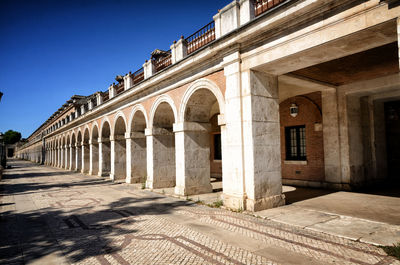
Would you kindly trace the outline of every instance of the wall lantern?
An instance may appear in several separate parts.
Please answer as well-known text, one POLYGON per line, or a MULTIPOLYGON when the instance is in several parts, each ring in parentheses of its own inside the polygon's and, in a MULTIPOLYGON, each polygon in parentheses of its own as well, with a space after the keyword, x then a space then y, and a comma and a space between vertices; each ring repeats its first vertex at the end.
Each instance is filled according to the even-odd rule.
POLYGON ((292 117, 296 117, 298 114, 298 106, 294 103, 292 103, 290 107, 290 114, 292 117))

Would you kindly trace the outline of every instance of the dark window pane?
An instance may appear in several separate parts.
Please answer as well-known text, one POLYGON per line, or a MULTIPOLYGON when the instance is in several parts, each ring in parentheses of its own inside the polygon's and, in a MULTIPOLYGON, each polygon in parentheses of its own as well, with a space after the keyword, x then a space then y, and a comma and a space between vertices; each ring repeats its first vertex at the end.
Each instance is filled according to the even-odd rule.
POLYGON ((222 160, 221 142, 221 134, 214 134, 214 160, 222 160))

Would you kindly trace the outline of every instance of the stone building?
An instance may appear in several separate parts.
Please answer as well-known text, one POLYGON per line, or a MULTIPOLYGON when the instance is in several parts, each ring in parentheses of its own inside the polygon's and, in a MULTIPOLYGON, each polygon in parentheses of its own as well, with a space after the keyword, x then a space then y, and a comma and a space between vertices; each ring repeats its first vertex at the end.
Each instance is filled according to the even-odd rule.
POLYGON ((61 168, 133 183, 145 181, 148 189, 174 187, 176 194, 187 195, 211 192, 210 177, 222 178, 223 199, 226 206, 236 209, 258 210, 283 205, 282 184, 349 190, 396 178, 400 163, 399 144, 400 86, 399 63, 400 9, 398 1, 312 0, 236 0, 220 10, 210 23, 187 38, 182 38, 172 44, 169 51, 156 50, 140 69, 116 78, 117 84, 111 84, 105 92, 97 92, 89 96, 73 96, 29 137, 29 142, 17 151, 17 157, 61 168))

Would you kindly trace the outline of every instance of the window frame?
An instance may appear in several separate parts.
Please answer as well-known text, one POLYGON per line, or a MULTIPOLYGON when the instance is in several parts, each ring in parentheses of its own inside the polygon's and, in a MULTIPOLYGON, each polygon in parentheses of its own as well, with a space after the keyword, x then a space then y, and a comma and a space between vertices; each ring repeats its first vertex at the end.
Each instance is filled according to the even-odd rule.
POLYGON ((289 126, 285 127, 285 142, 286 160, 289 161, 306 161, 307 159, 306 137, 306 126, 304 125, 299 125, 297 126, 289 126), (296 154, 297 155, 293 156, 291 151, 293 147, 292 145, 291 132, 294 128, 295 129, 296 141, 296 154), (301 135, 300 129, 304 129, 304 146, 301 145, 302 140, 301 135), (301 155, 302 147, 304 147, 304 156, 301 155))

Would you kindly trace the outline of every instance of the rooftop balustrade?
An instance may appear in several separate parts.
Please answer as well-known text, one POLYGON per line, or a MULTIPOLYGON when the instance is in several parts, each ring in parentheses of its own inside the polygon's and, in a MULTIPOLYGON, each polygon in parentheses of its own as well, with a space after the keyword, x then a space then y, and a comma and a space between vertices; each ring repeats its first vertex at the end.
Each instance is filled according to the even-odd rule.
POLYGON ((156 72, 157 72, 163 69, 172 64, 171 54, 171 50, 167 51, 167 53, 169 54, 163 57, 158 58, 160 59, 155 60, 155 68, 156 72))
POLYGON ((215 40, 215 22, 213 21, 191 35, 185 39, 187 43, 187 54, 189 54, 197 50, 206 45, 212 41, 215 40))

